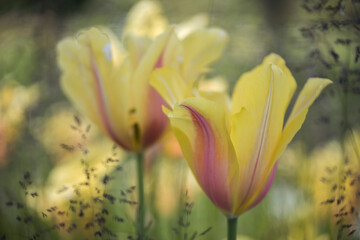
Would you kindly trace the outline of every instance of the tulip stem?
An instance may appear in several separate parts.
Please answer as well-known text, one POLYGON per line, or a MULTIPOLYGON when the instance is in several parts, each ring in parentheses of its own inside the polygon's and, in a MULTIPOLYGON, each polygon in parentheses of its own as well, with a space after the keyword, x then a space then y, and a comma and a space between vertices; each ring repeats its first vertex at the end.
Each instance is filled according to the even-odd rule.
POLYGON ((227 239, 230 240, 236 240, 237 236, 237 225, 238 217, 234 217, 232 218, 228 218, 227 221, 228 237, 227 239))
POLYGON ((137 164, 137 173, 138 187, 137 185, 138 191, 138 206, 137 219, 137 223, 138 239, 141 240, 145 240, 145 229, 144 225, 145 219, 145 212, 144 191, 144 162, 143 155, 140 151, 136 156, 137 164))

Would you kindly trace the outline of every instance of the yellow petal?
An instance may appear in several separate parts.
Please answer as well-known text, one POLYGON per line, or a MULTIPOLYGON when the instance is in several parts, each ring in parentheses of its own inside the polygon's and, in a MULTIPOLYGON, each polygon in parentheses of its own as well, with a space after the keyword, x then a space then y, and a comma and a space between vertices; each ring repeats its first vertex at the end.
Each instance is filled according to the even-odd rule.
POLYGON ((289 86, 290 91, 292 91, 290 95, 291 95, 289 101, 291 100, 292 95, 296 89, 297 85, 295 80, 292 74, 288 68, 287 68, 285 60, 278 55, 273 53, 272 53, 267 56, 264 59, 263 63, 271 63, 279 67, 287 77, 287 83, 289 86))
MULTIPOLYGON (((224 111, 225 117, 225 121, 227 132, 230 132, 230 120, 229 122, 230 116, 230 108, 231 104, 229 96, 225 92, 205 91, 200 91, 199 90, 198 95, 208 100, 210 100, 218 104, 224 109, 226 110, 224 111)), ((194 89, 193 92, 195 91, 194 89)))
POLYGON ((92 28, 81 32, 76 39, 68 38, 59 43, 57 48, 59 65, 62 71, 62 77, 61 84, 65 92, 75 105, 86 115, 106 134, 119 144, 128 149, 130 143, 128 131, 129 119, 128 107, 129 99, 129 94, 127 82, 121 75, 127 76, 125 67, 119 68, 120 64, 126 66, 126 64, 122 64, 125 58, 124 52, 119 49, 120 43, 116 42, 109 30, 101 30, 96 28, 92 28), (123 107, 119 109, 119 102, 121 102, 123 107))
POLYGON ((139 37, 129 36, 127 39, 127 44, 129 51, 129 58, 131 62, 131 66, 134 71, 131 81, 132 97, 134 104, 134 119, 139 128, 139 139, 141 142, 141 147, 144 148, 151 145, 161 134, 165 129, 167 125, 167 118, 162 114, 161 106, 166 103, 155 90, 151 87, 149 83, 152 72, 156 69, 165 66, 170 66, 179 69, 179 64, 172 64, 180 49, 180 43, 176 36, 175 36, 173 28, 169 28, 166 32, 161 35, 152 42, 143 37, 139 37))
POLYGON ((205 81, 205 79, 200 79, 198 83, 198 89, 201 90, 206 91, 210 91, 227 92, 229 88, 229 82, 224 78, 220 76, 215 76, 215 77, 208 79, 208 77, 205 81))
MULTIPOLYGON (((133 79, 134 88, 136 89, 136 96, 140 97, 142 100, 146 94, 147 89, 144 87, 149 85, 150 76, 153 70, 159 67, 162 67, 163 54, 169 39, 170 35, 173 34, 173 29, 169 29, 169 30, 165 32, 154 40, 147 49, 140 59, 139 63, 136 67, 133 79)), ((144 101, 139 101, 142 102, 144 101)))
POLYGON ((296 88, 296 82, 290 71, 285 64, 285 61, 278 55, 273 53, 265 57, 262 64, 256 67, 249 72, 243 74, 238 81, 234 89, 232 100, 232 114, 239 112, 241 108, 250 102, 253 102, 253 106, 255 100, 247 101, 244 99, 248 99, 247 95, 252 99, 261 99, 261 93, 258 93, 256 97, 254 95, 252 98, 252 93, 248 94, 242 89, 250 87, 247 85, 252 85, 253 91, 255 91, 258 85, 262 85, 262 81, 264 81, 264 73, 263 73, 265 65, 271 64, 276 66, 281 69, 282 73, 286 75, 286 80, 285 84, 287 95, 286 94, 288 105, 290 101, 296 88), (243 96, 244 92, 247 96, 243 96), (248 102, 245 104, 244 102, 248 102))
POLYGON ((164 68, 157 69, 152 73, 150 83, 159 93, 169 105, 173 109, 176 103, 178 103, 184 99, 190 96, 190 91, 188 87, 180 75, 170 67, 162 67, 164 68))
POLYGON ((58 64, 62 71, 61 82, 62 87, 64 91, 73 103, 87 116, 98 126, 105 132, 105 131, 101 123, 100 115, 98 110, 96 106, 96 102, 91 93, 93 92, 93 86, 87 86, 88 79, 86 79, 84 72, 85 71, 83 65, 89 65, 88 61, 81 63, 80 55, 85 55, 87 50, 82 49, 75 39, 69 37, 59 42, 57 46, 58 64))
POLYGON ((129 12, 127 18, 123 33, 124 35, 131 34, 146 36, 151 37, 155 37, 162 33, 166 28, 168 26, 168 22, 166 18, 162 14, 162 10, 161 6, 157 2, 151 1, 140 1, 132 7, 129 12))
POLYGON ((180 105, 176 105, 172 113, 168 114, 174 134, 177 138, 186 159, 197 180, 205 192, 217 207, 223 210, 227 214, 232 214, 232 180, 237 173, 237 163, 235 153, 226 128, 224 109, 216 103, 200 97, 195 98, 188 98, 180 105))
POLYGON ((227 114, 230 109, 230 100, 229 96, 225 92, 209 91, 199 91, 199 95, 204 98, 212 101, 215 102, 220 105, 225 109, 227 114))
MULTIPOLYGON (((151 117, 148 113, 148 109, 154 107, 149 105, 153 104, 149 100, 149 96, 151 92, 151 87, 149 83, 152 72, 156 69, 164 66, 164 54, 170 39, 174 32, 173 28, 169 28, 168 30, 154 40, 145 53, 139 63, 135 70, 134 75, 132 80, 133 94, 133 98, 135 105, 136 113, 136 117, 137 121, 140 126, 140 133, 142 136, 143 132, 142 133, 141 129, 145 129, 148 121, 147 117, 151 117)), ((161 111, 161 105, 158 106, 159 111, 161 111)))
MULTIPOLYGON (((235 87, 232 99, 232 116, 231 125, 236 126, 236 129, 231 128, 231 137, 237 152, 238 158, 241 166, 245 166, 251 161, 260 157, 264 161, 269 161, 269 158, 272 153, 277 142, 281 135, 285 113, 289 102, 293 93, 293 79, 287 76, 280 66, 275 65, 276 61, 270 62, 266 57, 264 62, 259 66, 249 72, 244 74, 239 80, 235 87), (247 140, 240 140, 239 136, 246 131, 247 140), (246 116, 247 125, 237 123, 237 121, 245 121, 241 118, 246 116), (238 114, 245 109, 246 113, 238 114)), ((286 66, 282 65, 283 69, 287 70, 286 66)))
POLYGON ((102 50, 103 53, 107 59, 107 60, 111 62, 114 67, 120 67, 125 60, 127 56, 127 53, 123 45, 119 41, 116 35, 109 29, 102 27, 100 29, 103 34, 105 34, 109 41, 108 42, 104 47, 102 50))
POLYGON ((129 58, 132 68, 135 69, 139 64, 148 49, 151 44, 151 40, 148 38, 135 35, 130 35, 125 38, 124 42, 125 46, 128 51, 129 58))
POLYGON ((135 88, 139 87, 137 91, 142 91, 141 87, 145 86, 148 82, 152 72, 155 68, 159 68, 163 66, 163 55, 164 53, 171 35, 175 33, 172 27, 165 32, 153 41, 151 45, 147 49, 147 50, 142 57, 140 61, 134 74, 134 80, 133 78, 135 88))
POLYGON ((181 71, 182 66, 183 62, 182 63, 183 55, 183 47, 181 42, 178 38, 176 34, 171 34, 167 43, 167 45, 163 54, 163 65, 172 67, 174 70, 180 73, 181 71))
POLYGON ((148 86, 149 90, 147 94, 147 103, 146 107, 145 118, 141 126, 140 133, 141 149, 146 149, 152 145, 160 138, 167 128, 168 124, 168 119, 162 110, 162 106, 167 104, 164 100, 156 90, 152 86, 148 86))
POLYGON ((193 16, 189 19, 184 22, 182 22, 178 24, 177 25, 176 31, 179 38, 182 39, 183 39, 190 34, 195 31, 199 29, 205 28, 208 24, 209 20, 209 18, 208 14, 204 13, 200 13, 193 16))
POLYGON ((273 154, 281 135, 285 113, 295 87, 293 79, 285 65, 284 61, 278 55, 271 55, 266 58, 262 64, 251 71, 243 75, 238 82, 234 90, 231 123, 231 139, 235 148, 240 167, 238 196, 241 197, 237 201, 239 209, 235 212, 243 212, 256 199, 264 185, 264 180, 270 173, 274 163, 273 154))
POLYGON ((282 153, 295 135, 301 127, 307 115, 308 109, 326 86, 332 83, 329 79, 317 78, 309 78, 299 95, 294 106, 290 115, 287 121, 280 140, 276 151, 274 156, 274 160, 275 159, 279 158, 282 153))
POLYGON ((221 29, 212 28, 210 29, 202 29, 195 31, 187 36, 183 41, 184 55, 184 62, 183 75, 186 81, 193 82, 197 79, 199 73, 202 73, 207 70, 207 65, 213 62, 220 57, 224 50, 228 40, 228 36, 226 32, 221 29))

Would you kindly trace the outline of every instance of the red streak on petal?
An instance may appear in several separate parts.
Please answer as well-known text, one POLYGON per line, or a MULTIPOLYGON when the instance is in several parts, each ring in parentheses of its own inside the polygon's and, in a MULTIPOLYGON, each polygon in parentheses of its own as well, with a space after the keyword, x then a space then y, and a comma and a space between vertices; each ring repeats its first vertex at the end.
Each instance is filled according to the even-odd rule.
MULTIPOLYGON (((168 119, 162 111, 162 106, 168 106, 166 102, 156 90, 152 86, 148 85, 146 111, 146 121, 145 126, 143 130, 141 142, 141 148, 144 149, 152 145, 161 137, 165 130, 168 124, 168 119)), ((163 59, 164 49, 160 54, 153 68, 155 69, 163 67, 163 59)))
POLYGON ((196 131, 197 131, 195 143, 196 144, 194 153, 195 167, 196 174, 200 184, 205 192, 214 204, 225 212, 231 214, 232 208, 229 198, 227 183, 227 166, 225 166, 226 162, 224 160, 222 166, 218 158, 223 156, 218 156, 218 151, 214 134, 210 125, 205 118, 194 109, 189 106, 181 105, 188 109, 192 116, 196 131))
POLYGON ((165 101, 160 95, 153 87, 149 86, 148 95, 147 102, 148 100, 147 109, 147 119, 145 128, 142 137, 141 146, 143 150, 154 144, 162 135, 166 129, 168 125, 168 119, 166 115, 162 111, 162 105, 167 106, 165 101))
POLYGON ((257 198, 247 210, 249 210, 257 205, 265 198, 271 187, 273 183, 276 173, 277 169, 278 161, 277 161, 274 166, 270 173, 266 182, 261 192, 257 198))
POLYGON ((163 58, 164 50, 160 55, 154 67, 154 69, 160 68, 163 67, 163 58))

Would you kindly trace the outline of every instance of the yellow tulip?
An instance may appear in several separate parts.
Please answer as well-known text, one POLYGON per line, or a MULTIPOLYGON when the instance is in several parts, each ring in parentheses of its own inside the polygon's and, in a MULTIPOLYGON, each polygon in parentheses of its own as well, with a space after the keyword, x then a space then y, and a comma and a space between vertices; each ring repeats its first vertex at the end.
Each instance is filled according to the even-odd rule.
POLYGON ((257 205, 267 194, 272 184, 276 171, 278 159, 286 147, 300 128, 305 119, 308 109, 320 93, 331 81, 326 79, 316 78, 309 79, 300 93, 289 117, 284 125, 284 116, 290 101, 296 88, 296 82, 284 61, 279 55, 271 54, 264 59, 263 63, 241 77, 235 86, 231 106, 219 95, 202 94, 195 96, 182 84, 181 77, 175 72, 170 69, 158 69, 153 73, 151 83, 167 102, 171 109, 163 108, 169 118, 172 129, 177 138, 187 162, 201 187, 213 203, 229 218, 235 217, 257 205))
POLYGON ((153 40, 145 37, 130 35, 125 39, 124 46, 119 42, 111 31, 106 29, 91 28, 78 34, 76 38, 66 38, 57 45, 58 63, 62 72, 61 83, 63 90, 70 99, 101 131, 126 150, 133 151, 142 151, 152 145, 161 137, 167 126, 168 120, 162 112, 161 107, 165 103, 161 96, 149 85, 150 76, 154 69, 169 67, 185 78, 189 85, 194 83, 202 72, 207 71, 207 65, 217 59, 221 54, 227 41, 227 35, 223 30, 215 29, 201 29, 191 34, 181 41, 176 36, 174 28, 170 28, 153 40), (197 46, 202 43, 201 47, 197 46))

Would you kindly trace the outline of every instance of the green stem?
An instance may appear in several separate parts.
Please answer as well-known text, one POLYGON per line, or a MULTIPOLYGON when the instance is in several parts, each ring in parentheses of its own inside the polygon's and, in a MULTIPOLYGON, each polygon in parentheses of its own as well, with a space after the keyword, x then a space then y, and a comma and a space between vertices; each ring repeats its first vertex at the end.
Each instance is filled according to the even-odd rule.
POLYGON ((227 221, 228 236, 227 240, 236 240, 237 238, 237 223, 238 217, 234 217, 232 218, 228 218, 227 221))
POLYGON ((144 191, 144 164, 143 153, 139 152, 136 157, 137 162, 137 166, 138 192, 138 203, 137 222, 137 228, 139 240, 145 240, 145 228, 144 224, 145 220, 145 212, 144 191))

